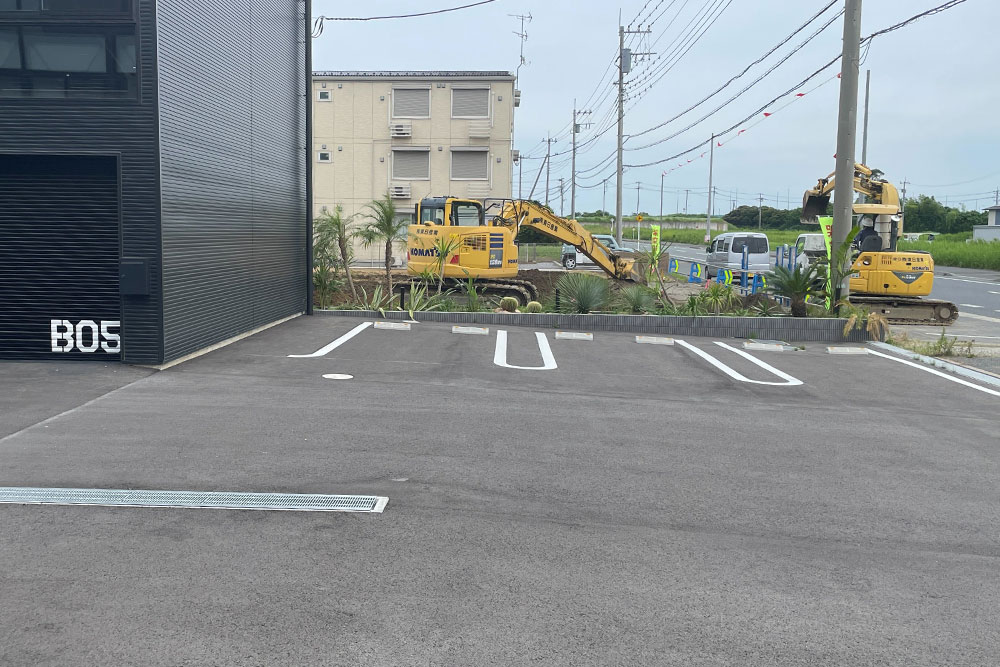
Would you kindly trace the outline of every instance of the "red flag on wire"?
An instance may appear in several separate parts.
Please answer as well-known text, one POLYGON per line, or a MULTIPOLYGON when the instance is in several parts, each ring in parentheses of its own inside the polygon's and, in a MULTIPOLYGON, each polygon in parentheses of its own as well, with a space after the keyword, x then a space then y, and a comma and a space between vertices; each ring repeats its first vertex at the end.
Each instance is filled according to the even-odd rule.
POLYGON ((762 114, 766 117, 769 117, 773 113, 765 112, 762 114))

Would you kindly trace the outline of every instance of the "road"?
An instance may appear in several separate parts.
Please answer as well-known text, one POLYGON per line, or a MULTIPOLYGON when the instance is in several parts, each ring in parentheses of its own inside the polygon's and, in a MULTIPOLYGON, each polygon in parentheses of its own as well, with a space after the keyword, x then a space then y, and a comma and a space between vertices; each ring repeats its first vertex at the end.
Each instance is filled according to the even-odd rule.
POLYGON ((447 324, 414 324, 410 331, 376 329, 350 317, 320 316, 293 320, 163 372, 109 375, 95 365, 93 388, 74 400, 89 367, 78 364, 70 383, 63 364, 3 365, 0 374, 0 420, 16 414, 17 423, 0 425, 0 485, 11 486, 357 493, 390 497, 383 515, 184 509, 0 505, 0 592, 0 665, 516 665, 994 666, 1000 651, 999 513, 995 497, 1000 464, 995 420, 1000 390, 873 355, 830 355, 824 345, 809 344, 804 351, 741 354, 741 342, 692 339, 669 345, 638 344, 632 335, 597 332, 593 341, 559 339, 554 332, 515 328, 478 335, 455 334, 447 324), (30 393, 17 391, 26 377, 34 378, 30 393))

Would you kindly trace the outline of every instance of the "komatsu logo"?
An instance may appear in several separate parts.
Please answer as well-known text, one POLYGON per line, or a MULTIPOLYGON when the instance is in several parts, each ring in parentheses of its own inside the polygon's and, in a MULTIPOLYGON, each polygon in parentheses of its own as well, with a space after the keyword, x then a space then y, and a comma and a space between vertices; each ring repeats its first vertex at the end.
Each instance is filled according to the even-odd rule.
POLYGON ((414 256, 421 257, 438 257, 439 253, 437 248, 414 248, 410 250, 410 254, 414 256))

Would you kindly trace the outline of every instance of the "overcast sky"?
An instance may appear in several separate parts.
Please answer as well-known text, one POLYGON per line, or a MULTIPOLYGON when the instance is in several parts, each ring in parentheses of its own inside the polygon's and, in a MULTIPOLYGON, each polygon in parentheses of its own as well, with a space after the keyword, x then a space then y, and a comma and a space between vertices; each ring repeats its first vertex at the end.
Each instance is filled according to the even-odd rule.
MULTIPOLYGON (((578 108, 592 110, 593 125, 579 133, 577 210, 614 209, 614 160, 606 161, 615 148, 613 63, 617 49, 619 22, 652 32, 628 37, 632 50, 656 53, 636 63, 626 79, 626 138, 659 124, 690 107, 770 50, 828 4, 829 0, 627 0, 619 4, 597 0, 499 0, 479 7, 422 18, 360 22, 328 22, 324 34, 313 42, 315 70, 505 70, 514 72, 519 62, 520 22, 509 14, 531 14, 524 51, 528 64, 520 68, 521 105, 515 115, 514 145, 526 158, 544 157, 546 133, 558 139, 553 154, 570 149, 569 125, 575 97, 578 108), (717 18, 696 41, 690 37, 706 11, 717 18), (692 47, 679 56, 682 44, 692 47)), ((979 208, 993 204, 993 190, 1000 186, 1000 88, 998 84, 1000 5, 996 0, 968 0, 954 8, 875 39, 861 67, 859 105, 863 103, 865 69, 872 69, 868 161, 899 186, 907 179, 907 195, 921 193, 979 208)), ((800 204, 803 190, 834 169, 839 88, 836 64, 789 96, 768 107, 773 116, 757 115, 723 138, 715 154, 716 212, 728 211, 733 200, 756 205, 759 192, 767 205, 800 204)), ((840 52, 843 24, 840 18, 749 91, 679 136, 643 149, 637 148, 677 133, 720 105, 813 33, 844 4, 841 0, 761 64, 703 104, 668 125, 626 140, 625 163, 636 165, 662 160, 702 142, 707 151, 710 135, 738 123, 773 98, 797 84, 840 52)), ((705 211, 709 160, 698 151, 662 164, 626 169, 623 212, 636 212, 636 183, 640 183, 639 210, 659 214, 661 175, 665 170, 663 212, 684 208, 685 189, 689 189, 688 211, 705 211)), ((371 0, 365 3, 313 0, 313 15, 362 16, 409 13, 467 4, 470 0, 371 0)), ((946 0, 865 0, 861 35, 890 26, 946 0)), ((566 181, 565 210, 569 215, 569 154, 552 157, 550 201, 559 210, 558 177, 566 181)), ((524 195, 528 193, 543 160, 527 158, 523 164, 524 195)), ((544 200, 544 172, 534 196, 544 200)), ((859 108, 858 157, 860 161, 862 112, 859 108)))

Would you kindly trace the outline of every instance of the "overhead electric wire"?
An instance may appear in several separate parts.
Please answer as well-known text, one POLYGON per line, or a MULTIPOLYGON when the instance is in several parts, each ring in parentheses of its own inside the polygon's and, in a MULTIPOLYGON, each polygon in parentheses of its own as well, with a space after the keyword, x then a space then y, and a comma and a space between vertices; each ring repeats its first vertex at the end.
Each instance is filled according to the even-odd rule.
POLYGON ((384 20, 412 18, 441 14, 474 7, 494 2, 496 0, 480 0, 476 2, 459 6, 408 14, 364 17, 335 17, 321 16, 315 17, 313 24, 313 32, 312 36, 315 38, 322 35, 325 21, 361 21, 384 20))
MULTIPOLYGON (((674 121, 693 110, 713 97, 737 80, 743 77, 751 69, 765 60, 788 42, 833 6, 837 4, 837 0, 831 0, 828 4, 810 18, 798 28, 754 61, 747 65, 744 69, 697 102, 663 122, 639 132, 629 134, 629 138, 641 136, 660 128, 674 121)), ((837 13, 838 17, 843 14, 843 9, 837 13)))

